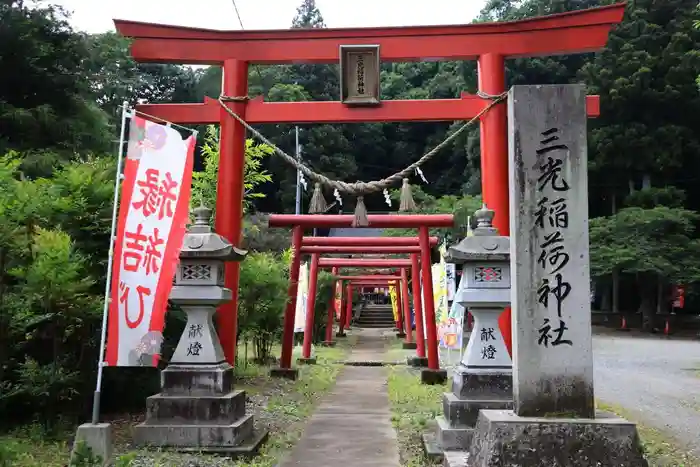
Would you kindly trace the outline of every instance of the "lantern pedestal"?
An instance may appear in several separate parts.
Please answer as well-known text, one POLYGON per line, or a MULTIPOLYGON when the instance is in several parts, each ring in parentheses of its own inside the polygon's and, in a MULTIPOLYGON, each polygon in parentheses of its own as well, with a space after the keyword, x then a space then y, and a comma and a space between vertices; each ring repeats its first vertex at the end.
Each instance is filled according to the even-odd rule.
MULTIPOLYGON (((148 398, 146 404, 146 421, 134 428, 135 445, 165 447, 183 450, 237 454, 255 453, 267 436, 267 432, 255 433, 253 415, 246 413, 246 396, 244 390, 235 390, 233 384, 234 376, 233 367, 227 363, 212 322, 212 316, 216 310, 214 306, 182 307, 188 313, 188 322, 173 357, 173 361, 161 374, 161 393, 148 398)), ((185 288, 175 286, 171 297, 176 296, 185 288)), ((230 290, 224 289, 227 293, 230 298, 230 290)), ((188 290, 187 295, 192 296, 188 290)))
POLYGON ((247 455, 256 452, 267 437, 267 432, 255 432, 253 415, 246 413, 246 392, 234 389, 233 367, 227 363, 212 320, 217 306, 231 300, 232 292, 223 287, 223 273, 225 260, 242 260, 246 253, 232 247, 224 238, 212 232, 209 226, 211 211, 202 207, 195 210, 195 222, 185 237, 173 288, 169 297, 170 302, 181 307, 187 315, 187 323, 169 365, 161 373, 161 393, 147 398, 145 421, 134 428, 135 445, 173 448, 181 451, 206 452, 247 455))
POLYGON ((446 451, 469 451, 479 411, 486 409, 511 409, 513 405, 512 362, 499 327, 498 319, 504 307, 509 305, 510 295, 509 238, 498 235, 491 223, 494 212, 484 207, 474 214, 479 224, 472 234, 448 250, 448 261, 463 265, 463 277, 455 299, 471 313, 474 319, 473 329, 466 344, 460 365, 453 374, 452 392, 443 393, 443 415, 436 417, 437 431, 423 435, 426 452, 432 457, 441 458, 446 451))

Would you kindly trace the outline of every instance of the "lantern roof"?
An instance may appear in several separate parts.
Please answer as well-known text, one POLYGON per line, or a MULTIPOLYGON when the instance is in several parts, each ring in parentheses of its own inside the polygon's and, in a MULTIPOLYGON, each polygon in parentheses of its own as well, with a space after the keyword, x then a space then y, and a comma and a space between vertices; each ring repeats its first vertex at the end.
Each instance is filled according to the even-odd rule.
POLYGON ((492 224, 495 212, 484 205, 473 214, 477 222, 477 227, 473 230, 472 235, 466 237, 456 245, 449 247, 447 251, 446 261, 458 264, 476 261, 509 261, 510 257, 510 242, 509 237, 498 235, 498 231, 492 224))
POLYGON ((247 251, 235 247, 226 239, 220 235, 214 232, 210 225, 212 214, 212 210, 202 205, 193 210, 194 218, 194 223, 189 229, 184 237, 183 244, 180 254, 180 259, 191 259, 195 258, 206 259, 214 259, 224 261, 242 261, 247 254, 247 251))

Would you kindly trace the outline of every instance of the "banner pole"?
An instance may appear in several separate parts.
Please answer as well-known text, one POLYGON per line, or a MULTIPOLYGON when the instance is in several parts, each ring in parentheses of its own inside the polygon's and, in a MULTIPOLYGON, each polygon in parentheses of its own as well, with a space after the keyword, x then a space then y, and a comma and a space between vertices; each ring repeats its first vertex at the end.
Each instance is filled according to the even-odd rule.
POLYGON ((93 397, 92 418, 91 423, 94 425, 98 423, 100 411, 100 401, 105 352, 106 337, 109 306, 111 299, 111 284, 116 225, 119 206, 120 183, 123 177, 122 172, 122 163, 125 140, 125 129, 128 110, 128 102, 124 101, 122 107, 120 137, 117 161, 113 207, 112 220, 106 277, 102 323, 97 373, 96 386, 93 397))

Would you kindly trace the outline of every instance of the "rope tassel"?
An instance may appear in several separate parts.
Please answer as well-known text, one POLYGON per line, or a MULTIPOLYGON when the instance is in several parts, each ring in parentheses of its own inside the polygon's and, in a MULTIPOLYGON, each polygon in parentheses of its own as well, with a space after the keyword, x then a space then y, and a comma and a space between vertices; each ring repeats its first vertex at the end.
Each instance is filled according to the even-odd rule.
POLYGON ((352 227, 366 227, 369 225, 368 214, 366 207, 364 203, 364 196, 358 196, 357 199, 353 222, 352 223, 352 227))
POLYGON ((404 178, 403 183, 400 194, 400 202, 399 211, 403 212, 416 211, 416 205, 413 199, 411 188, 408 178, 404 178))
POLYGON ((311 200, 310 199, 309 213, 325 213, 328 207, 325 199, 322 192, 321 184, 317 182, 315 185, 311 200))

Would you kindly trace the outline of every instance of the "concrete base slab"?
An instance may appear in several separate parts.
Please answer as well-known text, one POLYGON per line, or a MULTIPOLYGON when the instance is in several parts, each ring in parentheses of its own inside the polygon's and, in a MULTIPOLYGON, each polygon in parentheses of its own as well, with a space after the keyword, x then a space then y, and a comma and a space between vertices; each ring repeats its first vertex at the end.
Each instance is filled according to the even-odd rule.
POLYGON ((346 333, 342 332, 338 332, 337 334, 336 332, 336 337, 338 338, 342 338, 346 337, 346 333))
POLYGON ((446 450, 464 450, 469 449, 474 431, 474 427, 457 427, 451 426, 450 422, 443 416, 436 417, 437 427, 436 437, 437 443, 443 451, 446 450))
POLYGON ((434 385, 439 384, 444 384, 447 380, 447 370, 441 369, 434 370, 432 369, 426 368, 421 370, 421 380, 422 384, 434 385))
POLYGON ((613 415, 601 413, 594 419, 547 418, 519 417, 511 410, 482 410, 479 415, 466 466, 471 467, 507 467, 516 465, 525 466, 549 467, 553 466, 570 467, 649 467, 644 457, 639 438, 635 424, 613 415))
POLYGON ((446 419, 450 422, 450 426, 457 427, 474 427, 480 410, 484 409, 499 410, 509 410, 513 408, 513 403, 512 399, 498 399, 494 398, 486 399, 477 399, 473 398, 465 399, 461 399, 453 393, 447 392, 443 394, 442 404, 443 402, 443 413, 446 419))
POLYGON ((427 368, 428 364, 428 360, 427 357, 422 357, 412 356, 407 358, 407 364, 410 366, 418 368, 427 368))
POLYGON ((138 446, 204 448, 230 448, 239 446, 253 435, 253 416, 249 414, 233 423, 228 425, 198 424, 199 425, 187 424, 179 425, 169 424, 158 425, 142 423, 134 427, 134 443, 138 446))
POLYGON ((278 367, 276 368, 271 368, 269 374, 272 378, 281 378, 291 380, 297 380, 299 372, 298 369, 292 368, 284 368, 278 367))
POLYGON ((99 456, 102 461, 102 465, 112 465, 113 445, 114 445, 113 436, 113 432, 111 424, 107 423, 100 423, 96 424, 86 423, 79 426, 76 433, 71 456, 71 463, 75 460, 76 448, 79 444, 84 443, 92 452, 95 456, 99 456))
POLYGON ((414 342, 405 342, 402 344, 402 348, 405 349, 415 349, 417 348, 417 344, 414 342))
POLYGON ((335 341, 322 341, 320 345, 324 347, 335 347, 337 344, 337 342, 335 341))
POLYGON ((398 332, 394 335, 396 335, 396 337, 402 339, 406 337, 406 334, 402 332, 398 332))
POLYGON ((302 357, 297 359, 297 363, 299 364, 306 365, 314 365, 318 362, 317 361, 316 357, 304 358, 302 357))
POLYGON ((434 461, 439 462, 443 460, 444 456, 444 451, 440 446, 434 433, 424 433, 422 436, 422 443, 424 452, 427 458, 434 461))
POLYGON ((200 454, 198 453, 226 455, 228 457, 236 458, 241 457, 254 457, 258 452, 260 448, 267 440, 269 436, 269 432, 266 430, 254 432, 249 439, 245 440, 242 444, 232 447, 213 447, 191 448, 182 447, 171 449, 178 452, 179 452, 200 454))

